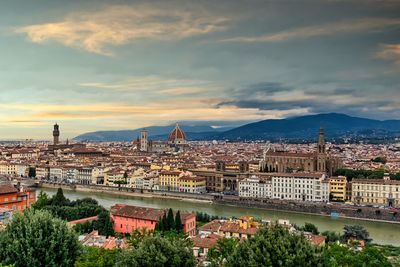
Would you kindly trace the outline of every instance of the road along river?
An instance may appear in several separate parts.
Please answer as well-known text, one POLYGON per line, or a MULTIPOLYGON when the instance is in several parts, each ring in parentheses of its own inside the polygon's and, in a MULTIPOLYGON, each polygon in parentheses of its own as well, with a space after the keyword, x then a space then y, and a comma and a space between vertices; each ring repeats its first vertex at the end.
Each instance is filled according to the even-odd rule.
MULTIPOLYGON (((338 232, 342 232, 343 226, 347 224, 358 224, 364 226, 369 232, 374 243, 400 246, 400 224, 394 224, 381 222, 365 221, 343 218, 334 218, 317 215, 302 214, 280 211, 272 211, 260 209, 229 206, 214 204, 171 199, 167 199, 144 197, 121 196, 104 193, 80 192, 76 191, 64 190, 65 196, 71 200, 75 200, 79 198, 90 197, 96 199, 100 204, 106 208, 110 208, 114 204, 118 203, 155 208, 170 208, 177 210, 194 212, 198 211, 207 213, 211 215, 217 215, 223 217, 239 217, 245 215, 250 215, 262 219, 273 221, 280 219, 286 219, 298 225, 302 225, 306 222, 310 222, 316 225, 320 231, 330 230, 338 232)), ((42 190, 50 195, 56 194, 56 189, 43 188, 42 190)))

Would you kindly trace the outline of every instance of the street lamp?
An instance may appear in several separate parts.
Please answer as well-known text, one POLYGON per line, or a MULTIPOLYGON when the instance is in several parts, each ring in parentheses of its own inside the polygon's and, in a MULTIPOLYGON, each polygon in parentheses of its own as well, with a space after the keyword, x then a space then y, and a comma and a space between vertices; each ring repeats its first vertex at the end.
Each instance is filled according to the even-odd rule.
POLYGON ((120 265, 120 250, 121 242, 122 242, 120 238, 117 238, 116 240, 116 244, 118 252, 116 253, 118 253, 118 257, 117 266, 119 267, 120 265))

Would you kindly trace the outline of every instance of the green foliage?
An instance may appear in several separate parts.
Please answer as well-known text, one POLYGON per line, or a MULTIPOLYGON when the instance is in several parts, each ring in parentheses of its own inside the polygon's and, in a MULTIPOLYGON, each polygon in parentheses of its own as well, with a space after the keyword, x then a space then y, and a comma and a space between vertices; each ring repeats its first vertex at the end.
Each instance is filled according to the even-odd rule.
POLYGON ((97 230, 99 234, 99 235, 110 236, 115 236, 115 231, 114 233, 112 222, 108 211, 104 210, 99 213, 98 218, 97 220, 89 221, 81 223, 76 224, 74 228, 76 232, 80 234, 89 233, 93 231, 93 230, 97 230))
POLYGON ((197 263, 192 251, 192 247, 189 241, 181 239, 170 239, 164 238, 159 235, 145 237, 144 239, 136 248, 130 249, 123 252, 121 262, 121 266, 134 267, 160 267, 164 266, 173 267, 194 267, 197 263))
POLYGON ((113 225, 108 211, 106 210, 102 210, 98 215, 98 220, 93 222, 94 224, 94 228, 98 231, 100 235, 109 236, 114 236, 115 234, 114 230, 113 229, 113 225))
POLYGON ((278 225, 273 225, 269 228, 263 228, 259 230, 255 236, 239 244, 234 251, 227 259, 225 266, 229 267, 242 266, 280 266, 284 267, 295 266, 318 266, 321 260, 319 256, 303 235, 294 235, 289 233, 288 230, 278 225))
POLYGON ((375 179, 383 179, 385 171, 383 170, 362 170, 344 169, 339 169, 335 171, 334 175, 337 176, 344 176, 346 177, 348 181, 352 181, 354 177, 355 178, 375 179))
POLYGON ((13 217, 12 221, 7 226, 5 230, 0 233, 0 259, 3 264, 13 264, 17 267, 28 266, 32 267, 39 266, 73 266, 74 262, 77 257, 80 246, 75 232, 68 228, 65 222, 59 219, 52 217, 49 212, 37 211, 27 211, 24 213, 16 213, 13 217))
POLYGON ((171 208, 168 210, 167 221, 167 228, 168 230, 176 228, 175 227, 175 222, 173 212, 171 208))
POLYGON ((174 232, 179 234, 183 231, 183 227, 180 215, 180 211, 177 211, 177 212, 174 219, 173 210, 170 208, 167 213, 167 214, 164 213, 163 217, 161 217, 155 226, 155 231, 161 233, 166 232, 170 232, 174 235, 174 232))
POLYGON ((138 229, 136 229, 133 231, 128 239, 128 243, 134 248, 137 248, 139 244, 143 242, 144 239, 152 234, 152 233, 146 230, 146 228, 144 228, 140 230, 138 229))
POLYGON ((377 157, 371 160, 373 162, 379 163, 386 164, 387 160, 385 157, 377 157))
POLYGON ((56 206, 63 206, 68 205, 68 201, 69 202, 65 197, 63 193, 63 192, 62 188, 58 188, 57 193, 52 197, 51 201, 51 205, 56 206))
POLYGON ((371 242, 372 240, 369 236, 369 232, 363 227, 360 225, 345 225, 344 227, 343 240, 346 242, 351 238, 358 240, 363 240, 366 242, 371 242))
POLYGON ((212 267, 222 266, 224 262, 233 252, 237 246, 239 241, 237 239, 233 238, 227 239, 229 238, 224 238, 219 240, 218 239, 216 246, 210 249, 209 250, 207 254, 207 261, 209 261, 210 262, 212 267))
POLYGON ((179 209, 176 214, 174 224, 174 228, 178 231, 183 231, 183 227, 181 217, 179 209))
POLYGON ((203 223, 207 223, 211 221, 216 219, 220 219, 220 217, 218 216, 210 216, 210 215, 206 213, 200 212, 196 211, 198 212, 192 212, 196 214, 196 221, 199 222, 203 223))
POLYGON ((89 217, 95 216, 99 214, 103 211, 105 211, 105 209, 101 206, 97 205, 85 204, 86 205, 76 206, 46 206, 45 209, 46 210, 50 212, 55 216, 68 221, 76 220, 89 217))
POLYGON ((390 262, 386 258, 383 253, 376 248, 368 246, 361 252, 354 251, 345 246, 332 243, 323 251, 323 261, 325 266, 339 267, 340 266, 363 267, 387 267, 391 266, 390 262))
POLYGON ((306 222, 303 228, 302 227, 302 231, 307 232, 309 232, 315 235, 318 235, 319 234, 319 230, 318 230, 317 226, 313 225, 315 224, 309 223, 306 222))
POLYGON ((38 196, 36 202, 32 205, 32 209, 33 208, 37 210, 41 210, 42 209, 49 204, 49 198, 47 194, 41 190, 38 196))
POLYGON ((335 242, 340 241, 341 236, 340 235, 340 234, 333 231, 325 231, 321 234, 326 237, 326 242, 327 244, 331 242, 335 242))
POLYGON ((74 230, 79 234, 83 234, 93 232, 91 231, 95 230, 93 222, 89 221, 86 222, 80 223, 79 223, 74 226, 74 230))
POLYGON ((85 247, 80 255, 77 259, 75 263, 75 267, 114 267, 117 261, 117 250, 115 249, 111 250, 107 250, 102 248, 89 247, 85 247))

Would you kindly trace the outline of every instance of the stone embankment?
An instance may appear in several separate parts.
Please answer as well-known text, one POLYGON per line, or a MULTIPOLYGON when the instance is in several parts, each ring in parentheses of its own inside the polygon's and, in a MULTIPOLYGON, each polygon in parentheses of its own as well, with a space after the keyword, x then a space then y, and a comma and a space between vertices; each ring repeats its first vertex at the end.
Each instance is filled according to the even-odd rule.
POLYGON ((238 200, 238 198, 230 197, 225 197, 222 199, 218 199, 214 200, 214 203, 225 205, 239 206, 272 210, 285 211, 299 213, 313 214, 326 216, 339 217, 375 221, 381 221, 393 223, 400 223, 400 214, 394 209, 385 209, 369 207, 359 206, 343 205, 331 203, 330 204, 326 203, 300 202, 291 201, 273 200, 272 199, 259 201, 253 200, 238 200))

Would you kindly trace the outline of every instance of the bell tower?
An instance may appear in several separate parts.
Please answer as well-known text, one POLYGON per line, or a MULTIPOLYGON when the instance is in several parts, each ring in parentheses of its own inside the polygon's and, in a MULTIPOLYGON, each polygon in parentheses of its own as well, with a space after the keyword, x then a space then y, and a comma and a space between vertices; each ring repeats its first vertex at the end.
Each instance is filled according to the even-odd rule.
POLYGON ((319 137, 317 147, 317 171, 320 172, 326 172, 327 168, 326 163, 327 163, 327 159, 325 141, 325 136, 323 127, 321 125, 319 133, 319 137))
POLYGON ((59 143, 59 137, 60 135, 59 126, 57 123, 54 125, 53 134, 53 145, 58 145, 59 143))

